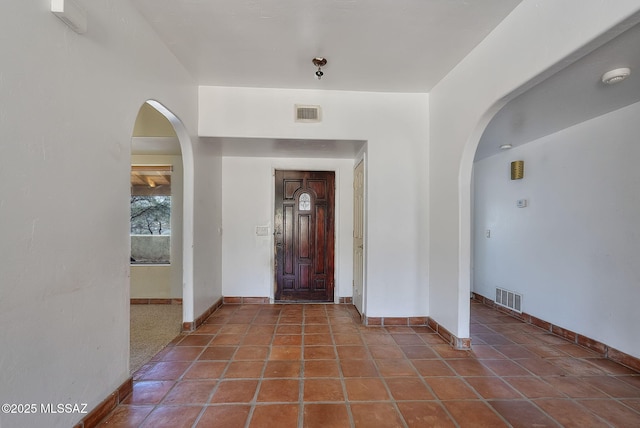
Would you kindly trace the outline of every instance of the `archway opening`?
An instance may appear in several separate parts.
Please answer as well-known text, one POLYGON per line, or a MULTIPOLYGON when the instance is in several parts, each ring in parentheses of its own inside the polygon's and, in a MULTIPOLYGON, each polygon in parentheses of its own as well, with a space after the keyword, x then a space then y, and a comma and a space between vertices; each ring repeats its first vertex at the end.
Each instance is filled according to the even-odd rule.
MULTIPOLYGON (((526 320, 534 319, 554 326, 554 330, 575 332, 595 340, 617 340, 620 332, 633 323, 633 311, 625 311, 618 306, 607 309, 608 295, 629 296, 629 271, 611 269, 606 260, 613 259, 623 264, 633 252, 627 231, 636 223, 620 212, 631 213, 638 208, 627 203, 625 186, 637 179, 634 168, 629 167, 635 149, 633 120, 629 120, 640 109, 638 81, 626 81, 614 86, 601 81, 603 71, 617 67, 620 61, 637 64, 638 56, 634 48, 640 39, 640 24, 636 25, 580 49, 548 75, 540 76, 516 89, 486 113, 476 128, 478 132, 471 136, 460 170, 460 197, 462 202, 470 201, 467 207, 461 202, 461 241, 471 257, 468 277, 460 280, 469 283, 471 292, 480 300, 498 306, 526 320), (593 311, 594 307, 617 314, 606 322, 610 330, 605 332, 593 311), (510 168, 513 161, 523 161, 524 173, 519 179, 511 176, 510 168), (596 234, 602 224, 616 224, 605 236, 596 234), (568 164, 577 168, 568 175, 568 164)), ((468 261, 461 252, 461 266, 468 261)))
POLYGON ((186 186, 185 172, 188 168, 183 155, 183 146, 190 148, 189 141, 181 141, 179 130, 182 126, 181 122, 162 105, 154 101, 147 101, 140 108, 135 122, 131 146, 131 230, 130 287, 131 316, 130 331, 130 370, 133 374, 181 332, 183 323, 191 320, 185 316, 185 306, 191 309, 189 287, 192 281, 184 281, 190 277, 191 256, 190 251, 184 252, 185 242, 192 242, 192 228, 188 227, 192 209, 185 203, 193 199, 185 196, 192 193, 193 185, 186 186))

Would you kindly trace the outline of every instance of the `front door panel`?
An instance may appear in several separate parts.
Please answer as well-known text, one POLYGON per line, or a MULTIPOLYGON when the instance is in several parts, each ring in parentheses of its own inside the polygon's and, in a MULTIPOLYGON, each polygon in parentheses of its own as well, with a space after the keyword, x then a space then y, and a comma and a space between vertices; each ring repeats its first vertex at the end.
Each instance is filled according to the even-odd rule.
POLYGON ((301 171, 285 171, 277 170, 275 182, 275 216, 276 286, 275 299, 291 301, 333 301, 334 271, 334 210, 335 172, 301 171))

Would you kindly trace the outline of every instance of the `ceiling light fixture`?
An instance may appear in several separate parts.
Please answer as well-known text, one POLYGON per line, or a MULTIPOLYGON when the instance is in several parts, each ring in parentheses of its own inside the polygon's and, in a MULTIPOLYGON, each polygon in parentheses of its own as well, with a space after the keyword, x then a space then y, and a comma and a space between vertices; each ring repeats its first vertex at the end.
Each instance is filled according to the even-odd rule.
POLYGON ((321 68, 327 64, 327 60, 325 58, 321 57, 314 57, 312 61, 315 66, 318 67, 317 72, 316 70, 315 74, 318 80, 322 80, 321 79, 324 74, 321 69, 321 68))
POLYGON ((620 82, 625 79, 629 76, 631 72, 630 68, 620 68, 612 70, 607 72, 602 75, 602 82, 609 85, 614 84, 620 82))
POLYGON ((512 148, 512 144, 503 144, 498 147, 502 150, 507 150, 512 148))

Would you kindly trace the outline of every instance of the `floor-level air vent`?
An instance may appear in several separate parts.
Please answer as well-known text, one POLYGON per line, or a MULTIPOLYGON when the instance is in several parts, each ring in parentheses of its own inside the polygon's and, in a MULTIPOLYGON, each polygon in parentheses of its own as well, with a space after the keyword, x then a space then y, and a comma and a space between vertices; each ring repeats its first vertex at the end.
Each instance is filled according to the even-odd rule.
POLYGON ((321 122, 321 110, 320 106, 306 105, 295 105, 295 122, 321 122))
POLYGON ((496 287, 496 297, 495 302, 499 305, 513 310, 519 313, 523 312, 522 311, 521 307, 522 299, 522 295, 516 293, 508 290, 496 287))

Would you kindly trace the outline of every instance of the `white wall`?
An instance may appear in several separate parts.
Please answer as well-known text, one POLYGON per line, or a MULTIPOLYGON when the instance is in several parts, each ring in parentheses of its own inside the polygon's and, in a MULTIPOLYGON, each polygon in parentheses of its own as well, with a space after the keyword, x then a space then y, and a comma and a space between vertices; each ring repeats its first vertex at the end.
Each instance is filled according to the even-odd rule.
POLYGON ((222 297, 222 237, 220 233, 222 225, 222 167, 221 158, 218 150, 205 142, 199 141, 194 145, 195 153, 195 208, 194 231, 194 296, 193 319, 187 321, 195 320, 222 297))
POLYGON ((336 172, 335 225, 335 297, 350 297, 352 293, 353 263, 352 245, 353 217, 353 175, 354 161, 350 159, 301 159, 224 157, 223 162, 223 196, 222 200, 223 212, 223 295, 228 296, 265 297, 274 298, 274 244, 273 240, 274 184, 273 170, 278 169, 323 170, 336 172), (269 226, 269 236, 256 236, 256 226, 269 226))
MULTIPOLYGON (((331 91, 201 87, 199 103, 199 134, 204 137, 245 137, 359 140, 367 140, 367 183, 366 314, 372 317, 425 316, 428 310, 428 285, 426 279, 426 265, 427 220, 424 208, 428 201, 425 191, 427 184, 428 94, 401 94, 331 91), (302 124, 294 122, 294 104, 321 105, 323 112, 323 122, 318 124, 302 124)), ((246 228, 254 229, 256 220, 267 221, 270 217, 246 219, 246 228)), ((270 268, 265 265, 258 278, 264 288, 264 277, 270 268)), ((270 215, 269 206, 261 208, 264 217, 270 215)))
POLYGON ((640 201, 637 196, 640 185, 640 171, 637 167, 640 151, 638 140, 640 133, 640 103, 638 103, 476 163, 474 167, 475 190, 474 291, 493 299, 496 285, 523 294, 523 311, 562 327, 603 342, 631 355, 640 356, 640 345, 636 340, 640 314, 636 307, 640 296, 640 267, 637 262, 640 251, 640 201), (525 177, 521 180, 510 181, 509 171, 510 161, 525 160, 525 177), (516 208, 516 200, 526 198, 529 203, 528 208, 516 208), (492 230, 490 239, 483 236, 486 229, 492 230))
POLYGON ((173 169, 171 180, 171 255, 170 266, 148 266, 132 264, 130 270, 131 280, 130 297, 135 298, 182 298, 183 266, 183 168, 181 156, 156 155, 131 155, 131 163, 142 165, 146 164, 167 165, 172 165, 173 169))
POLYGON ((430 161, 429 166, 430 230, 429 257, 430 315, 458 337, 469 337, 469 310, 471 235, 471 174, 474 154, 482 132, 493 114, 510 99, 550 75, 569 62, 588 50, 583 50, 592 39, 599 39, 590 44, 590 49, 622 32, 627 26, 611 29, 640 10, 638 0, 623 0, 612 2, 569 0, 560 2, 549 0, 523 0, 506 19, 440 82, 430 92, 430 161))
MULTIPOLYGON (((0 22, 0 50, 3 56, 0 101, 0 254, 0 403, 87 403, 91 409, 129 377, 129 188, 131 135, 139 108, 148 99, 156 98, 177 114, 194 136, 196 128, 197 92, 193 81, 128 1, 83 2, 88 11, 88 33, 78 36, 51 13, 49 0, 4 2, 0 22)), ((70 427, 84 415, 0 415, 0 425, 5 428, 45 426, 70 427)))
POLYGON ((172 275, 172 266, 168 265, 131 265, 130 275, 131 291, 130 298, 142 298, 147 299, 151 298, 158 299, 181 298, 181 294, 174 296, 172 292, 171 273, 172 275))

